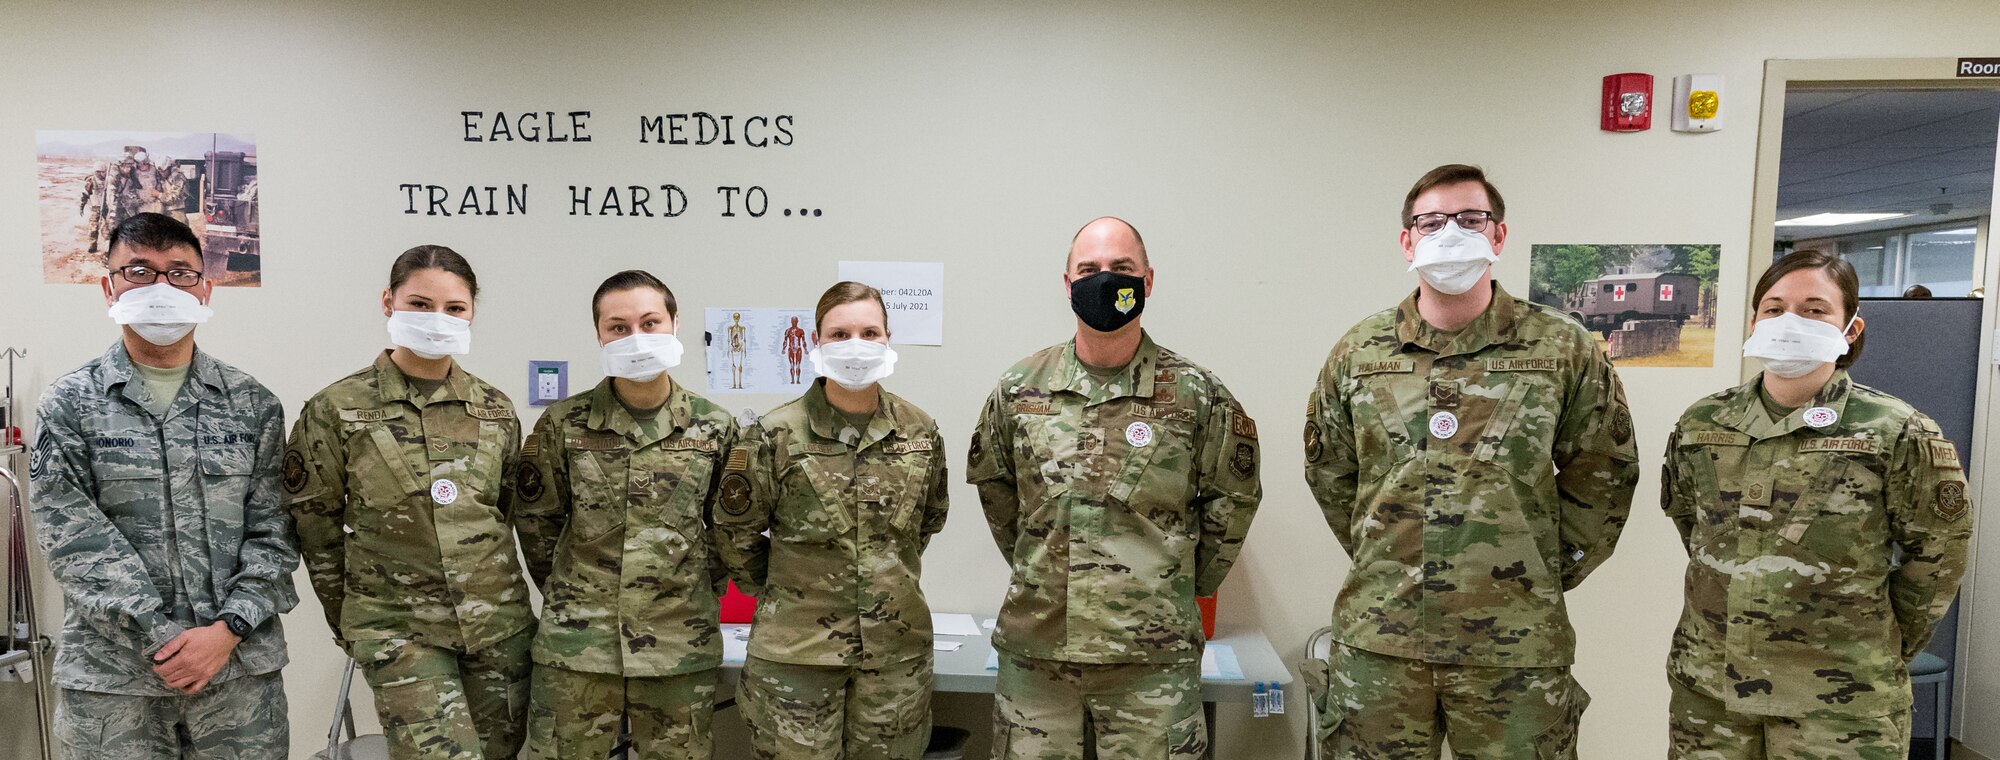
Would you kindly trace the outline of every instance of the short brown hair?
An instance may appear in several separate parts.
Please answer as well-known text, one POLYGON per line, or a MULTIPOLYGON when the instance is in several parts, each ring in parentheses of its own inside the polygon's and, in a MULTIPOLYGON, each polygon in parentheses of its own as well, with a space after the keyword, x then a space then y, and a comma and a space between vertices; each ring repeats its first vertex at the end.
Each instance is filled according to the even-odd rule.
POLYGON ((677 318, 677 301, 670 289, 657 277, 643 270, 622 270, 603 281, 593 295, 591 307, 593 326, 601 316, 600 309, 601 300, 610 293, 626 290, 644 288, 656 290, 662 295, 669 318, 677 318))
POLYGON ((1505 217, 1505 203, 1499 191, 1487 178, 1482 169, 1476 166, 1461 164, 1448 164, 1434 168, 1420 178, 1407 194, 1402 209, 1400 224, 1404 229, 1413 226, 1412 220, 1414 203, 1421 195, 1437 187, 1464 183, 1477 182, 1482 186, 1489 199, 1492 218, 1497 221, 1503 221, 1505 217))
POLYGON ((479 292, 476 276, 466 259, 450 248, 438 245, 420 245, 411 248, 399 255, 392 266, 388 289, 393 292, 409 279, 416 272, 428 269, 438 269, 460 277, 466 284, 472 297, 476 300, 479 292))
POLYGON ((820 324, 831 309, 845 304, 871 300, 881 306, 884 316, 884 332, 888 331, 886 305, 879 290, 862 283, 851 281, 842 281, 829 288, 818 301, 815 312, 814 329, 818 330, 820 324))
MULTIPOLYGON (((1803 249, 1786 255, 1767 268, 1754 287, 1751 301, 1753 320, 1759 304, 1770 289, 1785 276, 1801 270, 1818 269, 1826 272, 1841 290, 1842 321, 1851 320, 1858 310, 1859 290, 1859 278, 1853 266, 1844 258, 1814 249, 1803 249)), ((1835 361, 1835 367, 1844 369, 1853 365, 1861 355, 1865 340, 1865 333, 1856 337, 1848 352, 1835 361)))

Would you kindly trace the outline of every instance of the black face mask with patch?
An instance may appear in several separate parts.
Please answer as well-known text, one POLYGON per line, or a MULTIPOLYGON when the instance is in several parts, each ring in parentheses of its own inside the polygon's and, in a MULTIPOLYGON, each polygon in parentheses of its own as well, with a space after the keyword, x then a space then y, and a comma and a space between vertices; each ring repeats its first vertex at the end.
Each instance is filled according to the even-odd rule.
POLYGON ((1101 332, 1114 332, 1137 318, 1143 310, 1145 299, 1145 282, 1143 278, 1107 271, 1100 272, 1074 281, 1070 284, 1072 310, 1088 327, 1101 332))

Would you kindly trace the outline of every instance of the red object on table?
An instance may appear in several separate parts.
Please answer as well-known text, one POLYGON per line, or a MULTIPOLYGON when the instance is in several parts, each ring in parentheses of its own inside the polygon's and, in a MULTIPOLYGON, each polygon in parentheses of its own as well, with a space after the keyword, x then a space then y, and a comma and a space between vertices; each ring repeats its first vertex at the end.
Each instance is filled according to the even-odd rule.
POLYGON ((1216 596, 1198 597, 1196 601, 1200 612, 1202 627, 1205 639, 1213 639, 1215 635, 1216 605, 1216 596))
POLYGON ((720 615, 720 623, 752 623, 757 599, 744 594, 730 581, 724 595, 720 599, 721 606, 720 615))

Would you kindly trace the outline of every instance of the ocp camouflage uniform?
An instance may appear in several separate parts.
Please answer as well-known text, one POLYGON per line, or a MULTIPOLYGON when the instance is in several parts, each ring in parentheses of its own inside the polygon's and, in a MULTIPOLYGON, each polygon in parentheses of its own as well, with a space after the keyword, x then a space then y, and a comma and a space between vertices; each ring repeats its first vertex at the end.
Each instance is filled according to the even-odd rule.
POLYGON ((934 419, 907 401, 885 390, 865 429, 856 429, 826 398, 824 378, 747 429, 728 457, 715 508, 718 547, 741 591, 759 597, 739 698, 758 758, 824 758, 917 760, 929 740, 933 639, 930 612, 919 582, 924 548, 945 523, 947 509, 946 458, 934 419))
POLYGON ((1908 669, 1951 604, 1966 564, 1972 519, 1963 470, 1954 447, 1932 420, 1892 396, 1852 382, 1845 371, 1837 371, 1806 408, 1777 413, 1767 410, 1759 379, 1699 401, 1683 414, 1665 452, 1662 503, 1687 546, 1686 602, 1669 657, 1673 758, 1905 758, 1908 750, 1911 691, 1908 669))
POLYGON ((516 480, 515 521, 530 574, 543 592, 544 607, 533 650, 536 666, 530 702, 528 752, 534 758, 607 758, 618 738, 620 717, 630 716, 633 756, 641 758, 711 758, 710 722, 721 655, 718 598, 726 580, 712 545, 707 503, 721 472, 720 459, 735 439, 737 424, 725 410, 676 383, 656 417, 635 420, 608 378, 590 391, 549 406, 524 445, 516 480))
POLYGON ((87 252, 98 252, 99 238, 103 237, 107 245, 113 228, 113 214, 115 207, 109 177, 94 173, 86 177, 83 193, 80 199, 80 210, 87 211, 86 228, 90 244, 87 252))
POLYGON ((1495 283, 1490 308, 1457 332, 1440 331, 1418 315, 1416 295, 1359 323, 1332 348, 1308 402, 1305 441, 1307 481, 1352 564, 1332 612, 1338 651, 1322 746, 1331 757, 1435 757, 1446 735, 1456 758, 1574 757, 1577 723, 1590 698, 1568 674, 1575 643, 1562 592, 1577 586, 1610 555, 1628 514, 1639 471, 1630 414, 1614 370, 1591 333, 1559 313, 1512 297, 1495 283))
POLYGON ((522 742, 534 622, 509 520, 520 437, 518 421, 507 396, 454 364, 442 384, 428 396, 418 393, 384 351, 371 366, 334 383, 307 401, 293 430, 284 465, 284 483, 309 575, 336 637, 364 669, 395 758, 514 758, 522 742))
POLYGON ((1077 358, 1074 341, 1042 350, 1008 369, 986 402, 968 455, 968 480, 978 488, 992 532, 1013 573, 993 640, 1001 655, 995 711, 995 758, 1027 760, 1081 758, 1086 722, 1095 730, 1098 758, 1202 757, 1208 747, 1199 700, 1199 662, 1204 642, 1195 598, 1214 594, 1236 559, 1261 496, 1256 425, 1216 376, 1143 335, 1135 357, 1113 373, 1096 374, 1077 358))
POLYGON ((248 375, 197 350, 176 397, 161 400, 138 378, 123 344, 114 344, 105 354, 57 380, 42 397, 30 474, 34 487, 33 511, 49 567, 67 602, 53 676, 60 691, 55 730, 64 751, 76 757, 159 758, 282 758, 289 749, 288 726, 280 670, 288 661, 279 615, 298 602, 290 576, 299 560, 277 489, 283 430, 282 408, 274 395, 248 375), (212 625, 225 612, 239 616, 254 628, 201 692, 189 696, 170 687, 153 672, 152 655, 189 628, 212 625))

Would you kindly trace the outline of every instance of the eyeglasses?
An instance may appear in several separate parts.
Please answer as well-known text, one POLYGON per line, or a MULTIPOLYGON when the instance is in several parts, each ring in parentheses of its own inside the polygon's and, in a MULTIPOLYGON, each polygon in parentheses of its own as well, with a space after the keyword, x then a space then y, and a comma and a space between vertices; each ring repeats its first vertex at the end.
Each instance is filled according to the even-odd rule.
POLYGON ((168 283, 176 287, 187 288, 197 286, 203 279, 202 273, 196 270, 186 269, 174 269, 163 272, 144 265, 131 265, 112 270, 131 283, 141 285, 155 284, 164 275, 168 283))
POLYGON ((1490 211, 1480 210, 1466 210, 1449 214, 1438 212, 1419 214, 1410 217, 1410 223, 1421 235, 1429 235, 1441 230, 1447 221, 1455 221, 1460 228, 1473 233, 1482 232, 1489 221, 1493 219, 1493 215, 1490 211))

